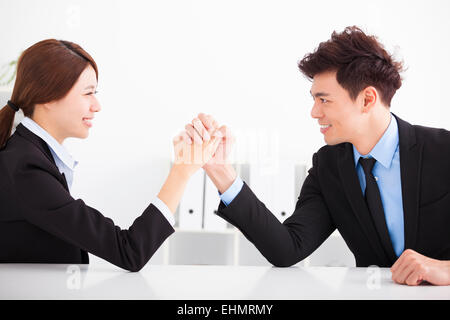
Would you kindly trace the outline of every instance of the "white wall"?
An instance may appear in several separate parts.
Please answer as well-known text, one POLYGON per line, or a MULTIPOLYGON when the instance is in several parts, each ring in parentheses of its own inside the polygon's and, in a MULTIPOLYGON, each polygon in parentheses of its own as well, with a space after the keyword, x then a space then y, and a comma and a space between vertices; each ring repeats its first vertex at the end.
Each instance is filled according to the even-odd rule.
POLYGON ((103 108, 96 118, 88 140, 68 140, 66 146, 80 162, 75 178, 73 193, 114 220, 119 225, 126 229, 156 195, 168 172, 172 152, 171 139, 199 112, 211 113, 222 123, 245 135, 254 131, 278 135, 280 156, 298 162, 310 163, 313 152, 324 144, 316 122, 309 115, 312 102, 309 93, 310 83, 301 76, 296 65, 303 56, 329 37, 333 30, 342 31, 345 26, 358 25, 370 33, 376 34, 390 51, 395 51, 398 57, 404 60, 409 69, 404 74, 404 84, 393 100, 392 111, 409 122, 450 129, 450 114, 447 96, 450 68, 450 36, 450 1, 355 1, 194 1, 182 0, 162 1, 98 0, 94 1, 22 0, 0 0, 1 32, 0 65, 17 57, 21 51, 39 40, 52 37, 77 42, 93 56, 99 67, 99 98, 103 108))

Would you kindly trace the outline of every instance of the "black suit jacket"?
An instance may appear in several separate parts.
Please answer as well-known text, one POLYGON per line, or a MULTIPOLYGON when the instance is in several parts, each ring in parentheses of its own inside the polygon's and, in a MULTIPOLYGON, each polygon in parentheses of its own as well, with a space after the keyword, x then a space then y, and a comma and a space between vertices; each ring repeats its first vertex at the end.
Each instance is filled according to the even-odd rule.
POLYGON ((89 263, 87 251, 122 268, 132 271, 138 271, 145 265, 157 249, 174 230, 162 214, 154 205, 150 204, 141 215, 136 219, 128 230, 122 230, 110 219, 104 216, 97 210, 87 205, 80 199, 74 200, 70 194, 64 175, 60 174, 46 142, 19 123, 15 132, 0 151, 0 262, 13 263, 68 263, 82 264, 89 263))
MULTIPOLYGON (((397 258, 392 247, 387 230, 378 234, 366 205, 355 168, 352 145, 348 142, 333 146, 325 146, 313 155, 313 164, 303 185, 294 213, 281 224, 277 219, 253 193, 246 183, 229 206, 219 203, 218 215, 239 228, 242 232, 274 266, 291 266, 308 256, 326 240, 333 231, 337 228, 356 259, 356 266, 376 265, 382 267, 391 267, 397 258)), ((450 260, 450 132, 446 130, 412 125, 396 117, 398 122, 401 177, 404 218, 405 249, 412 249, 426 256, 441 260, 450 260)))

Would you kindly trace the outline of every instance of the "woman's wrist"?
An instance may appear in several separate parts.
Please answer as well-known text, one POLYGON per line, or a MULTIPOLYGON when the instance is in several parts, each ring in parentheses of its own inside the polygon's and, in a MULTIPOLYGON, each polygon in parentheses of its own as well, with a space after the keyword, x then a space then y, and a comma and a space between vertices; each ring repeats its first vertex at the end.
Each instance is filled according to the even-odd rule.
POLYGON ((193 165, 180 163, 179 164, 175 163, 177 164, 173 164, 169 174, 174 175, 175 175, 180 179, 184 179, 189 180, 189 178, 200 168, 198 167, 193 165))
POLYGON ((172 213, 175 213, 177 207, 182 196, 187 183, 192 175, 194 171, 188 165, 182 164, 174 164, 171 169, 167 178, 158 195, 158 198, 165 203, 172 213))

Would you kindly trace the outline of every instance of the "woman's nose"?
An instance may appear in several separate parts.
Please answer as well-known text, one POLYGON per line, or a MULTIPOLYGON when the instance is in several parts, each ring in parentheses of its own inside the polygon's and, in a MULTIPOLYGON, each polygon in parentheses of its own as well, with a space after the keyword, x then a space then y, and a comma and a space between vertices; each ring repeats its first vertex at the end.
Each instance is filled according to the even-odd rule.
POLYGON ((95 103, 91 106, 91 110, 94 112, 98 112, 101 111, 101 106, 97 99, 96 99, 95 103))

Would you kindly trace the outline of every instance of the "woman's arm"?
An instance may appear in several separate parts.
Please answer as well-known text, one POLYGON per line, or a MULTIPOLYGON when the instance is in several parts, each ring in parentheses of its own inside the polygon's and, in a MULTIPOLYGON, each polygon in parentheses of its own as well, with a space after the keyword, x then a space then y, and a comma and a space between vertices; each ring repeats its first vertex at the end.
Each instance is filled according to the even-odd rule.
MULTIPOLYGON (((168 236, 175 231, 158 209, 151 203, 141 215, 137 217, 128 229, 122 229, 114 224, 113 220, 105 216, 97 210, 87 205, 80 199, 74 200, 61 183, 54 175, 54 168, 50 168, 51 163, 44 157, 35 156, 21 158, 22 163, 17 164, 17 170, 14 174, 14 182, 9 202, 16 207, 14 220, 24 220, 58 238, 81 249, 104 259, 122 268, 132 271, 139 271, 148 261, 168 236)), ((216 138, 211 144, 199 145, 186 147, 184 143, 178 141, 175 145, 178 155, 167 179, 160 192, 160 199, 174 212, 178 204, 189 177, 202 166, 203 161, 196 161, 192 158, 186 156, 196 148, 204 151, 205 161, 214 153, 214 149, 220 139, 216 138)), ((38 239, 26 239, 22 238, 18 241, 29 242, 30 252, 34 246, 43 245, 38 239)))

